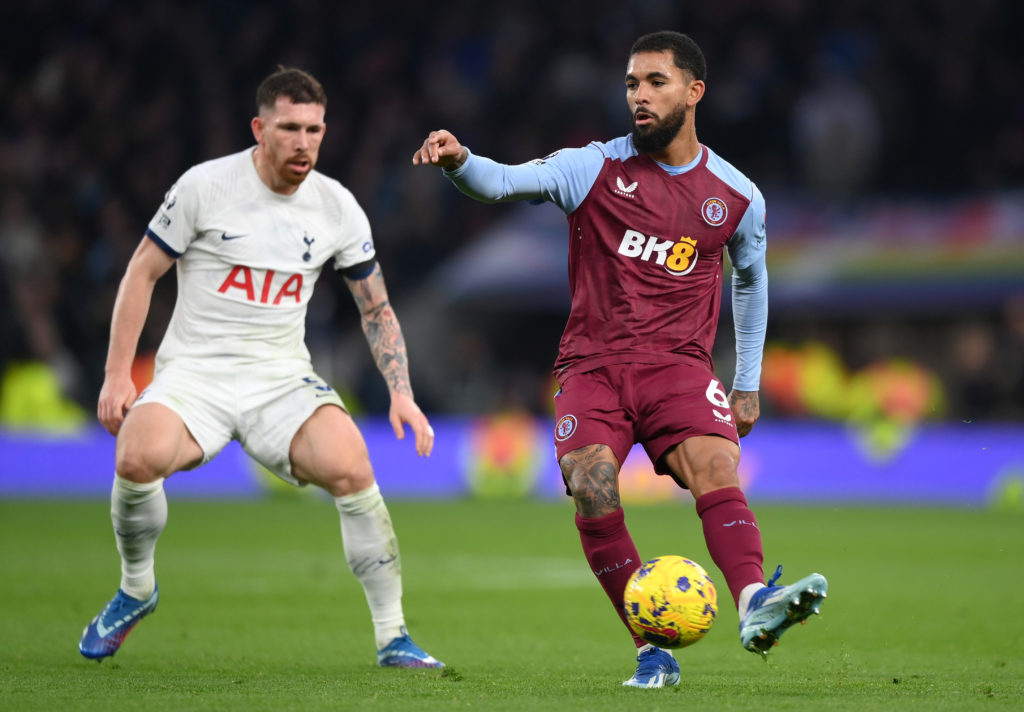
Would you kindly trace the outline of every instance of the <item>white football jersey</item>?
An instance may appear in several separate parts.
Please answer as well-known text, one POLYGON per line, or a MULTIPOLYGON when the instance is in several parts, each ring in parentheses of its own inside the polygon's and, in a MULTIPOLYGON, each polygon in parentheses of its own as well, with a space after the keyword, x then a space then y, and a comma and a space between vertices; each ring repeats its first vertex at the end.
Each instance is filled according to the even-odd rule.
POLYGON ((171 187, 145 234, 177 260, 177 300, 170 323, 157 353, 157 366, 171 359, 229 359, 233 362, 310 359, 304 340, 306 308, 323 265, 331 259, 336 270, 370 261, 375 255, 369 221, 351 193, 338 182, 313 170, 292 196, 272 192, 261 180, 253 163, 252 148, 241 152, 193 166, 171 187))

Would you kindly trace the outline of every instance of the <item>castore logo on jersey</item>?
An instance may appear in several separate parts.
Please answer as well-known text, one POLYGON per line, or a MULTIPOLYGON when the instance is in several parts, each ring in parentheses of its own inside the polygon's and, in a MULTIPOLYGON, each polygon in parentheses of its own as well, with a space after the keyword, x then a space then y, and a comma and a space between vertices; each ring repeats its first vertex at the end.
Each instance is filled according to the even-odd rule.
POLYGON ((616 177, 617 189, 613 189, 613 192, 618 195, 629 198, 634 198, 633 192, 638 188, 638 182, 636 181, 627 186, 621 177, 616 177))

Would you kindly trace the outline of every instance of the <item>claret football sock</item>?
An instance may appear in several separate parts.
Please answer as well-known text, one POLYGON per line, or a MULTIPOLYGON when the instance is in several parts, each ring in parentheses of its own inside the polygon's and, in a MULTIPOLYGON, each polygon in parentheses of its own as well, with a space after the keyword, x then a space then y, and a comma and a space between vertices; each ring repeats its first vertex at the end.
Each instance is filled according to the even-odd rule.
POLYGON ((155 588, 154 559, 156 542, 167 522, 167 502, 162 479, 146 484, 135 483, 115 475, 111 495, 111 516, 118 550, 122 560, 122 575, 120 587, 128 596, 145 601, 152 595, 155 588))
POLYGON ((754 516, 747 504, 744 494, 739 488, 732 487, 712 491, 699 497, 696 502, 697 512, 701 519, 707 547, 712 559, 722 572, 735 602, 739 607, 741 592, 751 584, 763 584, 763 552, 761 536, 754 516))
POLYGON ((340 517, 343 545, 348 565, 363 587, 371 613, 378 651, 390 642, 404 633, 404 618, 401 601, 402 587, 398 544, 387 508, 376 483, 362 492, 334 498, 340 517))
POLYGON ((625 523, 623 510, 621 508, 611 513, 597 518, 584 518, 577 513, 574 518, 579 531, 583 550, 592 570, 614 606, 617 613, 630 632, 637 647, 645 645, 644 641, 635 635, 629 627, 623 608, 623 597, 629 577, 641 564, 640 557, 625 523))

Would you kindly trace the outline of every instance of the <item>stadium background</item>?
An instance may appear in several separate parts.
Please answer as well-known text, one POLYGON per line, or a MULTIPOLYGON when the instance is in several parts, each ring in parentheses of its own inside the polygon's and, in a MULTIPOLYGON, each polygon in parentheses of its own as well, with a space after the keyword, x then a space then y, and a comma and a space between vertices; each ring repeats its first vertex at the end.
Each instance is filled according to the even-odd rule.
MULTIPOLYGON (((552 382, 549 371, 566 314, 564 218, 553 206, 476 205, 429 170, 411 168, 410 155, 430 129, 448 127, 475 151, 509 162, 527 161, 556 149, 625 134, 628 119, 620 79, 629 44, 639 33, 668 27, 693 34, 709 57, 708 93, 697 114, 698 137, 758 182, 768 203, 771 318, 762 391, 763 420, 745 444, 744 477, 753 498, 1024 506, 1024 59, 1015 36, 1022 11, 1010 2, 910 2, 622 2, 397 4, 384 17, 373 3, 146 2, 23 3, 4 10, 0 134, 0 496, 107 496, 114 443, 94 423, 113 299, 122 270, 168 186, 190 165, 250 145, 255 86, 278 62, 308 68, 329 92, 328 130, 319 168, 351 189, 370 217, 381 262, 408 341, 417 398, 438 427, 438 452, 426 464, 406 455, 380 421, 388 404, 341 280, 325 274, 310 310, 307 333, 316 366, 360 416, 385 493, 414 496, 558 494, 558 476, 550 440, 552 382)), ((259 496, 269 483, 233 446, 202 472, 169 480, 168 491, 199 496, 259 496)), ((174 303, 174 279, 160 282, 136 367, 142 382, 174 303)), ((679 496, 632 457, 624 471, 624 488, 634 500, 679 496)), ((714 358, 726 384, 733 368, 727 307, 714 358)))

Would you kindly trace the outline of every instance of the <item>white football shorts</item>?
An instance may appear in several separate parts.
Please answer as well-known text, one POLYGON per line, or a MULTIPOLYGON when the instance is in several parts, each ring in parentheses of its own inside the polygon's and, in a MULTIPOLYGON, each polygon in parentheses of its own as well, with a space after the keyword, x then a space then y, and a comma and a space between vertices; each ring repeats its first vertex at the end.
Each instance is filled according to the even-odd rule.
POLYGON ((152 383, 140 394, 133 407, 146 403, 160 403, 178 414, 203 451, 202 465, 210 461, 232 440, 238 440, 244 451, 284 481, 298 485, 303 485, 292 475, 289 454, 292 439, 301 426, 322 405, 333 404, 347 411, 339 395, 316 374, 308 362, 292 361, 256 365, 250 364, 211 368, 206 363, 186 364, 177 361, 157 369, 152 383))

